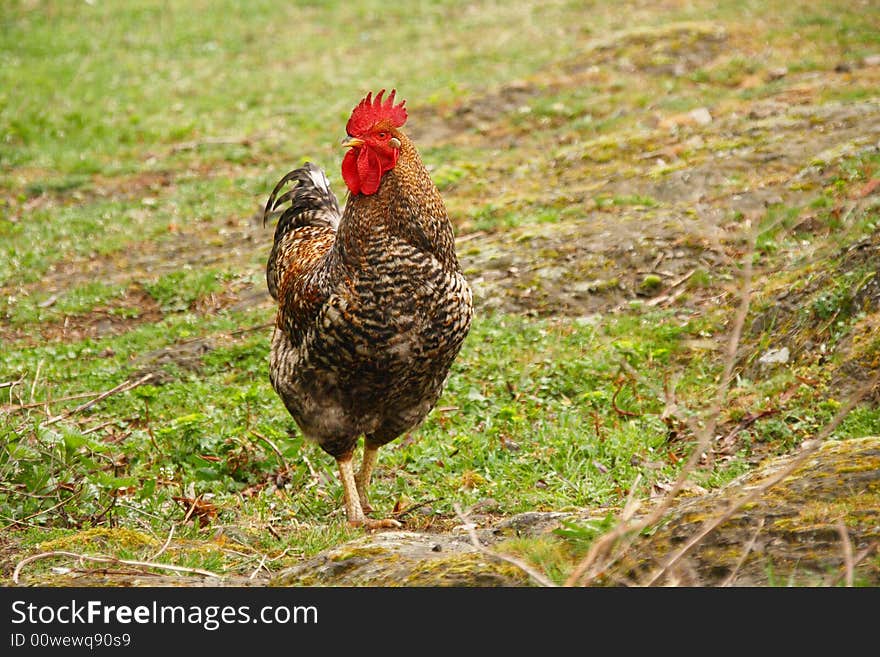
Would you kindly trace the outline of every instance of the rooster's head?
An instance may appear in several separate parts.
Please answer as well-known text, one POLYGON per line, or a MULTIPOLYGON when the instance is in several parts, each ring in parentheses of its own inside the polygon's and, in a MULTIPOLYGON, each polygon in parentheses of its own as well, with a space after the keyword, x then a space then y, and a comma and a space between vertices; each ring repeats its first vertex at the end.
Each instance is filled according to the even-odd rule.
POLYGON ((352 194, 373 194, 378 190, 382 176, 396 165, 401 144, 401 134, 398 130, 408 119, 404 100, 395 106, 395 89, 383 100, 384 88, 373 98, 372 93, 368 93, 353 110, 346 127, 348 138, 343 145, 350 149, 345 155, 342 165, 342 176, 347 186, 352 194))

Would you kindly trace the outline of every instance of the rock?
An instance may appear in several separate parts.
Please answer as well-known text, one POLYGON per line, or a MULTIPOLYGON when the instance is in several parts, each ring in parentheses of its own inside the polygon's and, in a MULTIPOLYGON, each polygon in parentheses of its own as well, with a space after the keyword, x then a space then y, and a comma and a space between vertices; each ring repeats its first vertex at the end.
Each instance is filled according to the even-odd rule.
POLYGON ((710 124, 713 119, 708 109, 704 107, 700 107, 685 113, 673 115, 662 119, 658 122, 658 126, 662 129, 667 130, 673 130, 683 126, 690 126, 694 125, 703 126, 710 124))
POLYGON ((294 567, 281 572, 269 584, 277 586, 464 586, 483 587, 528 585, 529 577, 515 566, 477 550, 466 535, 426 534, 402 531, 394 531, 367 536, 326 551, 294 567))
MULTIPOLYGON (((843 571, 845 553, 837 522, 845 524, 854 555, 878 544, 880 531, 880 436, 827 442, 788 477, 767 490, 703 538, 660 582, 719 587, 733 574, 730 584, 747 586, 804 585, 830 585, 843 571)), ((276 575, 268 584, 278 586, 529 586, 529 577, 513 565, 473 546, 465 532, 449 534, 397 531, 365 536, 324 552, 276 575)), ((717 491, 706 494, 698 487, 675 503, 659 527, 641 538, 595 583, 601 585, 641 582, 700 529, 703 521, 723 515, 731 502, 787 467, 795 455, 775 458, 717 491)), ((569 512, 531 512, 511 516, 477 532, 481 542, 491 550, 495 543, 513 538, 548 536, 566 519, 587 518, 569 512)), ((856 583, 880 586, 880 562, 874 555, 854 565, 856 583)))
POLYGON ((760 356, 759 362, 763 364, 783 364, 789 362, 790 353, 788 347, 783 347, 776 349, 770 349, 760 356))
POLYGON ((768 69, 767 74, 767 81, 773 81, 778 80, 786 76, 789 72, 787 67, 781 66, 768 69))
MULTIPOLYGON (((838 522, 845 525, 853 554, 857 555, 880 541, 880 436, 838 441, 828 441, 791 475, 766 491, 704 537, 660 583, 680 582, 691 585, 720 586, 732 575, 731 585, 754 586, 831 585, 843 575, 846 553, 838 522)), ((700 529, 703 522, 723 514, 730 503, 788 466, 795 455, 772 459, 762 467, 707 495, 685 500, 672 509, 661 527, 635 544, 607 574, 600 583, 640 582, 700 529)), ((880 560, 875 552, 854 566, 855 583, 870 586, 880 585, 880 560)))
POLYGON ((711 123, 713 119, 708 109, 704 107, 693 109, 689 114, 690 118, 698 125, 707 125, 711 123))

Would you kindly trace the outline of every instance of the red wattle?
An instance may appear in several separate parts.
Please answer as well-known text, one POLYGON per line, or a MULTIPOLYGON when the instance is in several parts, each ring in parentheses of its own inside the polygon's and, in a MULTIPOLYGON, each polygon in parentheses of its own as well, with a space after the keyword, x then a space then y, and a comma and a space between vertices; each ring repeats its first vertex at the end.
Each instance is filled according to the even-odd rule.
POLYGON ((342 164, 342 176, 346 185, 352 194, 356 194, 360 193, 361 188, 357 164, 357 154, 355 151, 360 149, 351 148, 345 155, 342 164))
POLYGON ((342 164, 342 176, 348 188, 352 194, 360 194, 371 195, 377 192, 384 173, 394 168, 399 153, 397 149, 393 149, 387 154, 367 146, 352 147, 344 157, 342 164))
POLYGON ((368 195, 374 194, 378 189, 381 178, 383 172, 380 160, 376 153, 370 148, 364 146, 358 156, 357 161, 357 168, 360 180, 361 193, 368 195))

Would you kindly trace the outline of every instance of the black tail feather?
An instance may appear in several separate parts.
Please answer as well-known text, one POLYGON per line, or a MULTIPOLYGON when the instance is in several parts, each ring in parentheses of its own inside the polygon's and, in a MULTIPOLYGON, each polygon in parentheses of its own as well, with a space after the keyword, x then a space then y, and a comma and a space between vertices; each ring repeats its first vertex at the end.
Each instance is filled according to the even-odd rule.
POLYGON ((286 174, 275 187, 269 197, 263 213, 263 225, 280 212, 274 238, 276 243, 290 230, 299 226, 314 225, 330 226, 335 229, 341 217, 341 211, 336 197, 330 188, 329 182, 321 169, 307 161, 304 165, 286 174), (295 186, 279 196, 284 186, 291 181, 296 182, 295 186))

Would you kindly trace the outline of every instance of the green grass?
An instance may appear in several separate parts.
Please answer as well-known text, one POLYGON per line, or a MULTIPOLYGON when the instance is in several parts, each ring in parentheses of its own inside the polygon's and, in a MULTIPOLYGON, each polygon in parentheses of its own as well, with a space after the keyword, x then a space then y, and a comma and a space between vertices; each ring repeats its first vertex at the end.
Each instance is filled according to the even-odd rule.
MULTIPOLYGON (((662 336, 654 329, 656 318, 612 324, 601 332, 569 322, 526 322, 512 317, 490 318, 477 322, 439 407, 452 409, 435 413, 417 433, 417 440, 383 450, 383 468, 374 491, 377 499, 438 499, 437 509, 448 513, 453 502, 469 503, 495 496, 506 513, 533 508, 557 508, 609 503, 639 472, 632 459, 661 459, 667 450, 665 426, 657 419, 661 402, 637 386, 627 386, 616 402, 639 416, 628 418, 609 413, 608 403, 615 391, 619 359, 626 358, 643 367, 662 368, 690 328, 673 325, 662 336), (448 494, 461 486, 463 477, 468 480, 463 496, 448 494), (538 349, 549 339, 557 345, 553 350, 538 349)), ((315 465, 333 479, 333 461, 297 437, 292 422, 270 388, 264 371, 269 349, 265 332, 229 341, 206 354, 195 372, 172 363, 161 366, 177 379, 160 386, 145 385, 128 394, 111 397, 76 419, 76 424, 43 429, 36 416, 9 416, 4 427, 10 442, 3 456, 7 476, 13 468, 31 495, 48 495, 57 476, 90 480, 106 492, 117 485, 133 486, 158 509, 176 487, 162 494, 155 482, 170 468, 167 479, 196 483, 200 491, 229 496, 264 479, 280 467, 276 457, 253 431, 272 440, 291 463, 298 463, 301 450, 308 450, 315 465), (131 433, 120 446, 110 446, 83 432, 103 418, 115 418, 114 428, 131 433), (95 460, 96 453, 126 464, 110 479, 105 464, 95 460), (47 454, 58 470, 52 474, 43 467, 47 454), (37 433, 17 435, 22 423, 37 433), (29 463, 35 472, 25 477, 19 473, 29 463)), ((121 338, 31 348, 12 364, 13 372, 26 375, 43 362, 43 377, 53 382, 53 394, 58 397, 99 386, 112 386, 132 377, 141 365, 136 356, 188 338, 194 317, 183 314, 178 320, 136 328, 121 338)), ((338 488, 333 484, 330 497, 314 502, 307 515, 317 521, 338 505, 338 488)), ((199 334, 220 342, 231 318, 197 325, 199 334)), ((307 484, 308 470, 298 465, 291 492, 307 484)), ((29 508, 39 509, 39 498, 31 498, 29 508)))
MULTIPOLYGON (((167 157, 168 144, 217 136, 241 137, 275 132, 271 147, 293 138, 285 145, 295 154, 324 140, 323 152, 329 152, 328 125, 339 125, 364 89, 406 80, 405 94, 430 101, 450 100, 462 89, 528 73, 572 45, 527 22, 539 9, 524 4, 499 12, 493 3, 465 7, 459 2, 431 2, 390 5, 380 2, 287 3, 255 2, 244 4, 226 1, 190 3, 169 8, 163 3, 146 0, 124 5, 53 5, 41 11, 28 10, 25 3, 16 3, 4 10, 0 82, 0 126, 8 141, 0 162, 7 166, 45 167, 73 174, 139 170, 145 143, 167 157), (455 31, 447 23, 450 13, 459 17, 455 31), (404 56, 416 43, 420 57, 404 56), (27 94, 19 85, 28 79, 27 94)), ((564 2, 541 6, 541 19, 553 21, 571 12, 564 2)), ((212 158, 211 152, 196 152, 190 156, 212 158)))
POLYGON ((146 290, 157 302, 164 312, 186 310, 197 300, 221 289, 218 273, 210 269, 201 269, 197 271, 189 270, 171 272, 162 276, 158 280, 145 284, 146 290))

